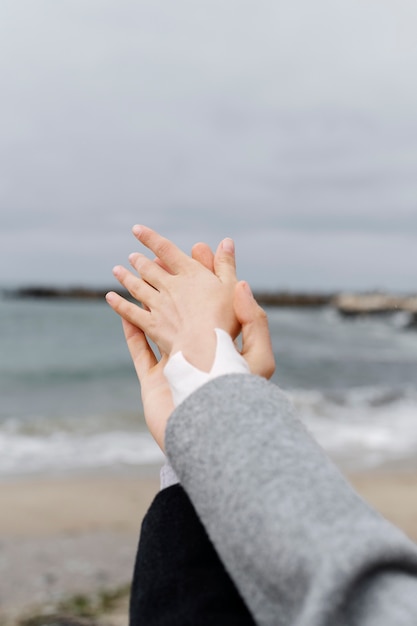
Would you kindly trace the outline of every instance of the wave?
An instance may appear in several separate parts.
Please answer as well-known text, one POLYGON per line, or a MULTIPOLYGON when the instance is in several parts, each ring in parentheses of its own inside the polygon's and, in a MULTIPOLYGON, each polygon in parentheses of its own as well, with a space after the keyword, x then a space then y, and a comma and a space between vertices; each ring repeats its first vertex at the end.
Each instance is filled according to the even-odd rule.
MULTIPOLYGON (((297 413, 307 428, 329 455, 344 469, 351 471, 378 467, 393 463, 417 469, 417 389, 413 387, 379 387, 375 386, 336 390, 316 390, 294 389, 288 393, 296 408, 297 413)), ((162 455, 146 429, 141 412, 133 411, 122 414, 119 412, 93 415, 54 417, 43 416, 9 417, 0 422, 0 476, 31 473, 121 466, 138 466, 162 462, 162 455)))
POLYGON ((0 430, 0 476, 5 476, 38 473, 123 466, 135 466, 162 463, 163 456, 161 451, 148 433, 141 432, 137 433, 117 431, 111 431, 87 436, 71 435, 67 433, 59 432, 42 437, 8 433, 0 430))
POLYGON ((366 387, 334 392, 295 390, 289 394, 297 408, 298 414, 307 428, 320 444, 344 469, 353 471, 378 467, 389 464, 417 469, 417 390, 411 387, 400 389, 390 388, 366 387))
POLYGON ((409 385, 401 387, 377 386, 376 385, 359 387, 317 390, 294 389, 288 392, 294 402, 300 409, 314 411, 320 414, 325 415, 329 409, 333 415, 342 409, 356 410, 361 409, 366 410, 377 407, 390 406, 399 406, 404 403, 417 404, 417 388, 409 385))

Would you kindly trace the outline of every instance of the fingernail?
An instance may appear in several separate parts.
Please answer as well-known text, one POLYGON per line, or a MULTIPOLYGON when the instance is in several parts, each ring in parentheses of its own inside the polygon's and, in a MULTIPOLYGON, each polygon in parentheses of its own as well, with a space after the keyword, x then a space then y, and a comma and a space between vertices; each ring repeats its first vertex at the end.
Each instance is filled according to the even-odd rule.
POLYGON ((117 277, 121 272, 121 266, 117 265, 118 266, 113 267, 112 274, 117 277))
POLYGON ((134 225, 132 229, 132 231, 135 236, 140 236, 140 235, 143 231, 142 226, 140 225, 134 225))
POLYGON ((112 292, 108 292, 105 296, 106 301, 110 304, 114 299, 114 293, 112 292))
POLYGON ((233 254, 235 250, 234 241, 230 238, 225 238, 222 243, 222 249, 226 252, 233 254))
POLYGON ((133 263, 136 257, 137 257, 137 253, 131 253, 130 255, 129 253, 128 259, 130 263, 133 263))

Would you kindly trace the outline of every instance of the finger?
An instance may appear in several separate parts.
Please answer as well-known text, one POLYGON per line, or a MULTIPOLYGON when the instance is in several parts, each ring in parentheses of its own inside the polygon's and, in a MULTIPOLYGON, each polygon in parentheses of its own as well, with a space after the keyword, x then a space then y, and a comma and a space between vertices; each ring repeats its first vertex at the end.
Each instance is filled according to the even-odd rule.
POLYGON ((160 235, 155 231, 143 225, 135 225, 132 230, 134 235, 140 242, 154 253, 168 269, 171 272, 175 274, 179 272, 190 263, 190 258, 173 243, 160 235))
POLYGON ((163 263, 152 261, 142 254, 138 253, 133 253, 129 255, 129 261, 133 268, 139 273, 143 280, 144 280, 155 289, 159 291, 167 287, 170 277, 172 276, 171 272, 166 270, 163 263))
POLYGON ((113 274, 117 279, 129 292, 137 301, 142 302, 148 307, 150 307, 158 293, 153 287, 143 280, 139 278, 122 266, 117 266, 113 268, 113 274))
POLYGON ((209 271, 214 272, 214 255, 210 247, 204 243, 200 242, 195 244, 192 248, 191 255, 193 259, 197 261, 209 270, 209 271))
POLYGON ((156 264, 164 270, 169 273, 171 273, 169 269, 167 267, 160 259, 156 257, 153 261, 156 264))
POLYGON ((245 281, 241 281, 236 286, 234 297, 234 305, 236 317, 242 326, 242 355, 248 363, 252 373, 262 376, 268 379, 272 376, 275 370, 275 360, 271 342, 268 324, 268 319, 266 313, 257 303, 253 296, 249 286, 245 281))
POLYGON ((138 377, 141 384, 144 379, 149 373, 152 368, 157 364, 157 360, 142 330, 128 321, 122 318, 122 325, 127 345, 138 377))
POLYGON ((127 300, 114 292, 110 292, 106 294, 106 301, 114 311, 124 319, 143 330, 147 334, 147 330, 150 325, 150 312, 147 311, 141 308, 137 305, 127 300))
POLYGON ((223 283, 230 284, 235 283, 237 279, 236 276, 235 249, 234 243, 232 239, 226 238, 219 244, 214 257, 214 271, 216 275, 223 283))

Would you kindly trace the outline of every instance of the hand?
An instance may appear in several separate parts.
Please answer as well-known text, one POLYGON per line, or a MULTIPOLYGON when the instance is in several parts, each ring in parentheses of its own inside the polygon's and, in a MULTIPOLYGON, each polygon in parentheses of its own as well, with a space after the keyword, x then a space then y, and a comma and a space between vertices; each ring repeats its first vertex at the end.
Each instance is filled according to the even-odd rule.
MULTIPOLYGON (((149 430, 160 447, 164 451, 164 443, 165 431, 168 419, 174 408, 170 389, 163 373, 163 369, 167 361, 167 356, 163 355, 159 361, 155 356, 147 341, 144 332, 122 317, 123 327, 127 343, 141 387, 141 391, 145 417, 149 430)), ((246 282, 239 282, 236 286, 233 300, 236 317, 242 325, 242 354, 248 363, 252 373, 269 378, 274 373, 275 363, 268 328, 267 316, 252 296, 249 286, 246 282)), ((196 244, 192 252, 193 258, 211 270, 218 266, 218 260, 206 244, 196 244)))
MULTIPOLYGON (((167 355, 163 355, 158 361, 147 340, 143 331, 135 326, 130 322, 122 318, 122 325, 127 345, 132 358, 141 388, 141 395, 145 419, 152 435, 164 451, 164 435, 167 422, 174 408, 171 391, 163 372, 166 363, 168 359, 167 355)), ((203 243, 197 243, 192 250, 192 258, 212 272, 221 265, 221 261, 215 256, 208 245, 203 243)))
MULTIPOLYGON (((269 329, 267 313, 258 305, 252 294, 249 284, 245 280, 236 284, 233 301, 236 318, 241 326, 242 336, 242 349, 241 353, 247 362, 252 373, 270 379, 275 371, 275 361, 269 329)), ((192 249, 192 257, 214 273, 219 261, 215 256, 208 245, 204 243, 196 243, 192 249)), ((220 252, 218 248, 216 255, 220 252)))
POLYGON ((138 240, 155 253, 159 263, 151 261, 141 254, 136 253, 129 256, 130 264, 140 273, 140 278, 121 266, 114 267, 114 275, 136 300, 142 302, 143 309, 111 291, 106 297, 111 307, 126 320, 143 331, 169 356, 180 350, 188 361, 203 371, 209 371, 214 359, 216 344, 215 328, 221 328, 234 337, 238 334, 239 324, 234 313, 233 300, 234 289, 237 282, 233 241, 228 238, 222 241, 213 259, 214 273, 195 259, 189 257, 168 240, 149 228, 136 226, 133 231, 138 240))

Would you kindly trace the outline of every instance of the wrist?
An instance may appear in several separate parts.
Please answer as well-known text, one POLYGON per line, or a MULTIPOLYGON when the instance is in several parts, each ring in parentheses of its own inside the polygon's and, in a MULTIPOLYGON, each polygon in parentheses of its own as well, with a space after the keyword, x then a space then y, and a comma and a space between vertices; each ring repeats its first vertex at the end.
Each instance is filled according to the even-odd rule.
POLYGON ((236 349, 229 334, 219 328, 215 330, 216 345, 214 361, 209 371, 205 372, 196 367, 186 359, 182 351, 176 352, 168 361, 164 369, 164 373, 169 385, 172 395, 174 405, 177 406, 191 394, 200 387, 216 377, 227 374, 238 373, 242 373, 246 374, 250 373, 248 365, 241 355, 236 349))
POLYGON ((215 360, 217 341, 215 330, 215 325, 202 330, 201 328, 195 332, 188 332, 185 338, 178 337, 173 345, 170 355, 170 358, 177 353, 181 352, 184 358, 193 366, 203 372, 208 373, 211 369, 215 360))

